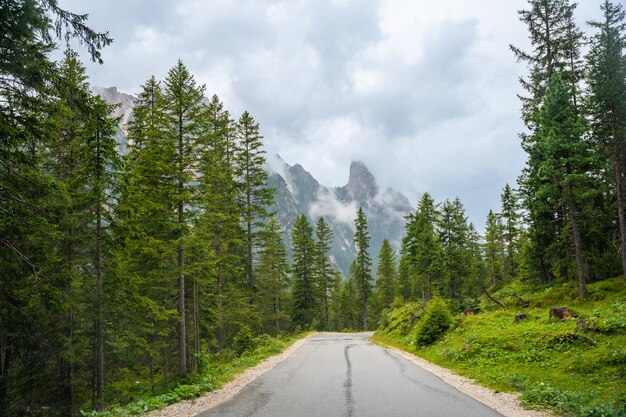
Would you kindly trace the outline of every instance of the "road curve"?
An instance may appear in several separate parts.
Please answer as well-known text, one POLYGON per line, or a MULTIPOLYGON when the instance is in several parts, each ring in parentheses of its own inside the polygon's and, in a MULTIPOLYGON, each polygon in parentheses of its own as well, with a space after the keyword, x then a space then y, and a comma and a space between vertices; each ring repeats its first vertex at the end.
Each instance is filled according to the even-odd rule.
POLYGON ((299 417, 404 417, 503 417, 498 413, 462 393, 425 370, 392 352, 367 341, 369 334, 322 333, 314 335, 292 355, 268 372, 253 381, 231 399, 197 415, 197 417, 299 417))

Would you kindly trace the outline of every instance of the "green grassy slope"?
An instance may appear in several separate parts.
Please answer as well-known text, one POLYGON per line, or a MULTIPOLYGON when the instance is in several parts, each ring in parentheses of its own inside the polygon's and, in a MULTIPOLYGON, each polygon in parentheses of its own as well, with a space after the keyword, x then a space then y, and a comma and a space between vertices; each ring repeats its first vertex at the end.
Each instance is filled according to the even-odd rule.
POLYGON ((419 303, 410 303, 391 312, 375 335, 374 340, 404 349, 439 365, 450 368, 496 390, 522 393, 522 401, 529 406, 549 407, 561 415, 582 416, 626 416, 626 281, 620 278, 590 284, 588 297, 584 299, 577 298, 574 285, 562 285, 538 291, 516 284, 501 289, 493 296, 507 304, 506 309, 483 300, 480 313, 473 316, 457 316, 457 323, 436 343, 427 347, 416 347, 413 341, 413 326, 419 319, 424 306, 419 303), (562 322, 549 318, 550 306, 570 307, 576 317, 562 322), (524 312, 529 318, 514 324, 515 315, 524 312), (584 329, 576 329, 579 318, 584 319, 584 329))

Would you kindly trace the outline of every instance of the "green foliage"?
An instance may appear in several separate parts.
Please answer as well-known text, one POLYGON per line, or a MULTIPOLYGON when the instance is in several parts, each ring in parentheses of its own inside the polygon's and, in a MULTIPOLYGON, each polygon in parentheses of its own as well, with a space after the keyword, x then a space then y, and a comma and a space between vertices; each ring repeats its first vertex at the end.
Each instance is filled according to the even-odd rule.
MULTIPOLYGON (((589 284, 589 298, 580 298, 577 293, 576 283, 534 289, 526 284, 513 283, 500 289, 494 296, 504 300, 506 294, 516 294, 531 304, 523 309, 530 318, 516 324, 514 318, 521 308, 513 303, 511 308, 493 307, 489 310, 482 308, 480 314, 459 318, 459 324, 445 333, 438 343, 427 346, 419 346, 402 334, 415 322, 414 307, 403 306, 389 314, 385 322, 375 334, 375 340, 401 347, 439 365, 451 368, 462 374, 499 391, 520 391, 525 405, 550 407, 562 414, 574 416, 620 416, 624 411, 626 392, 625 352, 623 341, 626 336, 626 283, 621 277, 589 284), (567 306, 577 313, 578 318, 561 322, 548 319, 548 312, 551 305, 567 306), (578 328, 577 319, 583 319, 587 329, 578 328)), ((425 319, 425 310, 416 326, 425 319)), ((518 300, 510 295, 509 301, 518 300)))
POLYGON ((436 297, 428 303, 422 316, 415 326, 414 335, 415 343, 419 346, 427 346, 432 344, 440 338, 452 325, 454 321, 448 307, 444 301, 438 297, 436 297))
POLYGON ((252 331, 248 325, 244 325, 235 336, 232 344, 235 351, 240 355, 245 352, 249 351, 255 348, 256 342, 252 331))

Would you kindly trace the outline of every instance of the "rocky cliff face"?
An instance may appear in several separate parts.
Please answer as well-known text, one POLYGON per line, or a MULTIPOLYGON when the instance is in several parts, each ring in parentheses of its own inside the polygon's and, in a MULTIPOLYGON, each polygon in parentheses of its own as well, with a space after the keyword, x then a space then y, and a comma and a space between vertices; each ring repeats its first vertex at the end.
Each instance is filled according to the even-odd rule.
POLYGON ((132 120, 132 111, 136 98, 131 95, 119 92, 116 87, 102 87, 92 86, 91 88, 93 93, 101 97, 110 104, 117 105, 112 114, 113 117, 120 117, 118 133, 116 137, 119 145, 119 150, 122 154, 126 154, 127 144, 127 139, 126 130, 128 122, 132 120))
POLYGON ((335 233, 332 254, 336 267, 346 276, 350 265, 356 254, 353 241, 354 235, 354 220, 358 207, 362 207, 367 216, 371 241, 370 254, 374 262, 373 272, 375 272, 377 254, 385 238, 389 239, 395 247, 399 249, 404 232, 405 215, 412 211, 412 207, 405 196, 389 188, 381 192, 374 177, 363 163, 356 161, 351 164, 347 186, 332 188, 322 185, 308 172, 298 164, 291 166, 286 163, 276 154, 268 158, 268 171, 270 175, 270 185, 277 190, 274 209, 277 213, 278 219, 285 229, 285 240, 290 243, 289 235, 295 219, 300 213, 304 213, 314 224, 322 215, 335 233))

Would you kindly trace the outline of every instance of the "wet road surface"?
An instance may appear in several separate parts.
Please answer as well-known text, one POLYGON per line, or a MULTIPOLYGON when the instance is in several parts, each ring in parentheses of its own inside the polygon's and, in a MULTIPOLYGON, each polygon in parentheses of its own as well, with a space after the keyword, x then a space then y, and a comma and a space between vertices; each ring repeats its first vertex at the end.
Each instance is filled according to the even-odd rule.
POLYGON ((323 333, 312 336, 296 352, 272 369, 252 382, 231 399, 200 414, 196 417, 318 417, 456 417, 503 417, 498 413, 460 392, 435 376, 396 354, 367 341, 370 334, 323 333))

